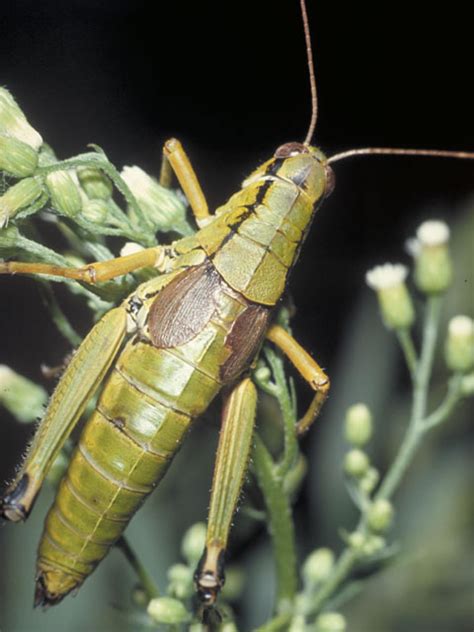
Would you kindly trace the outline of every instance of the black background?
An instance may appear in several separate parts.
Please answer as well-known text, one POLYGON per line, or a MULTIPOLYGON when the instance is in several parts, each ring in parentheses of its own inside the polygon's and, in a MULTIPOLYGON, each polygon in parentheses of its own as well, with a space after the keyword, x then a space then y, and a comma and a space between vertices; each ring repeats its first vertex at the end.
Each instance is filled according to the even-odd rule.
MULTIPOLYGON (((10 89, 44 139, 64 158, 83 152, 90 141, 102 146, 115 165, 138 164, 153 174, 159 171, 161 144, 172 135, 184 143, 212 208, 222 203, 258 163, 268 158, 281 142, 304 139, 310 112, 309 93, 303 34, 297 1, 177 2, 173 4, 144 1, 19 1, 3 4, 1 9, 0 82, 10 89)), ((429 3, 349 3, 308 1, 321 111, 314 143, 329 153, 358 146, 380 145, 474 150, 472 82, 471 19, 461 13, 461 2, 436 7, 429 3)), ((293 277, 292 294, 298 310, 294 322, 296 334, 330 372, 344 328, 350 327, 351 308, 363 285, 364 271, 376 263, 403 259, 402 244, 423 218, 440 217, 451 222, 473 188, 473 163, 461 161, 414 158, 363 158, 336 164, 336 191, 321 209, 293 277)), ((58 363, 68 350, 46 315, 32 280, 0 278, 0 361, 37 380, 39 363, 58 363)), ((27 430, 10 444, 18 427, 7 417, 1 425, 2 446, 9 446, 1 458, 0 478, 8 476, 21 453, 27 430)), ((89 324, 81 311, 70 315, 83 333, 89 324)))

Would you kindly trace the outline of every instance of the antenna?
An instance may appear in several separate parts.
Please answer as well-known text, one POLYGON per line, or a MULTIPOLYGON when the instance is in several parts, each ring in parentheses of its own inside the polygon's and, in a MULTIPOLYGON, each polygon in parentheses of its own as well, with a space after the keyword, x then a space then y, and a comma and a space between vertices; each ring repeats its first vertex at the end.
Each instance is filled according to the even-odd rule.
POLYGON ((331 163, 355 156, 364 155, 399 155, 439 157, 462 159, 474 159, 474 153, 469 152, 459 151, 420 149, 395 148, 383 147, 366 147, 347 150, 336 154, 328 158, 327 162, 331 163))
POLYGON ((303 144, 308 145, 314 134, 318 113, 318 104, 316 84, 314 69, 313 56, 311 42, 311 38, 305 0, 300 0, 300 4, 303 23, 307 57, 311 94, 311 101, 312 111, 311 118, 308 130, 303 144))

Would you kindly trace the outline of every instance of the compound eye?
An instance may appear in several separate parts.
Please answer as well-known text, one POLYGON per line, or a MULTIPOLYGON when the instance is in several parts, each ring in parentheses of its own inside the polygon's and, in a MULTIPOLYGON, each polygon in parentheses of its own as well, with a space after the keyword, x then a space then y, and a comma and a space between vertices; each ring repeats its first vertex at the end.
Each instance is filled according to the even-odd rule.
POLYGON ((324 193, 325 198, 330 196, 334 190, 336 182, 336 177, 334 172, 330 165, 325 164, 326 180, 326 185, 324 193))
POLYGON ((274 158, 286 158, 300 154, 305 153, 310 153, 310 152, 307 146, 301 143, 295 142, 290 142, 282 145, 275 151, 274 158))

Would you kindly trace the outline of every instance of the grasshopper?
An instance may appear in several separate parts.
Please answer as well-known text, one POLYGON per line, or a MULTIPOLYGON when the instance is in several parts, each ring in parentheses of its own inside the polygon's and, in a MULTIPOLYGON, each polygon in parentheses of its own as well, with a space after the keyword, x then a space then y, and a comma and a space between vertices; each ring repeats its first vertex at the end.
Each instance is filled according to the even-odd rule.
POLYGON ((318 207, 335 187, 331 164, 356 155, 389 154, 474 158, 467 152, 382 148, 352 149, 329 157, 311 144, 317 120, 317 100, 305 3, 300 0, 307 46, 312 100, 312 118, 305 141, 284 143, 243 182, 242 188, 212 215, 196 175, 180 142, 173 138, 164 144, 161 183, 169 187, 174 172, 187 198, 199 230, 192 236, 126 256, 77 268, 13 261, 0 263, 0 273, 44 274, 73 279, 92 286, 143 268, 154 267, 159 275, 139 285, 127 298, 99 321, 80 345, 59 382, 22 467, 1 501, 1 517, 15 523, 27 518, 50 467, 92 396, 100 390, 96 408, 87 422, 48 516, 38 552, 35 605, 54 605, 83 583, 121 536, 132 516, 160 481, 194 421, 203 413, 220 392, 224 397, 222 425, 216 459, 209 513, 206 547, 196 573, 196 589, 205 607, 212 607, 224 582, 223 562, 231 524, 247 467, 254 429, 257 392, 250 373, 265 339, 280 348, 315 393, 294 431, 301 435, 311 427, 329 393, 329 378, 315 361, 285 329, 272 321, 318 207))

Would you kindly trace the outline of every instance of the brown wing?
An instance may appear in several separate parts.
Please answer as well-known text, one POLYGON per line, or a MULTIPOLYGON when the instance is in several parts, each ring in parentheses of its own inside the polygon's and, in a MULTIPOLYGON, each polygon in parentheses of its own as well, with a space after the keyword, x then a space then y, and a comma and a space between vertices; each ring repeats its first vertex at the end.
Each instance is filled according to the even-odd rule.
POLYGON ((231 349, 231 354, 221 368, 221 379, 225 382, 234 381, 242 372, 248 368, 254 357, 259 350, 265 335, 268 325, 268 320, 271 312, 269 308, 262 305, 250 304, 236 320, 226 340, 226 346, 231 349))
POLYGON ((185 343, 190 340, 202 330, 211 318, 216 308, 216 302, 215 297, 221 282, 219 275, 210 262, 187 269, 176 277, 162 289, 152 304, 149 314, 148 321, 149 334, 152 344, 158 348, 171 348, 185 343))

